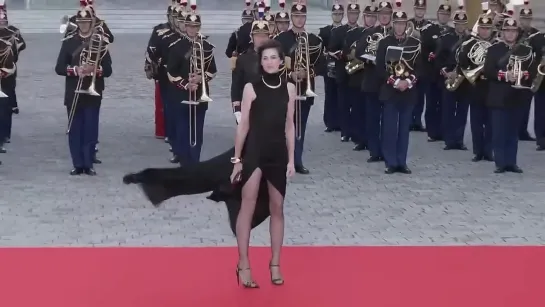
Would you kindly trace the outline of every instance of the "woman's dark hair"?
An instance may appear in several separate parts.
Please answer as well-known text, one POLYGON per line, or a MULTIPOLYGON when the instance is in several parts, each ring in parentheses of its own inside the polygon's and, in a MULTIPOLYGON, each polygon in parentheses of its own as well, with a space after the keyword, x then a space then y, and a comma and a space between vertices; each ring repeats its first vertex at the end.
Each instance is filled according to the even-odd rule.
POLYGON ((277 52, 281 60, 284 60, 284 54, 283 52, 281 43, 276 40, 270 39, 263 43, 258 49, 258 55, 260 60, 261 60, 263 52, 266 50, 271 49, 275 49, 277 52))

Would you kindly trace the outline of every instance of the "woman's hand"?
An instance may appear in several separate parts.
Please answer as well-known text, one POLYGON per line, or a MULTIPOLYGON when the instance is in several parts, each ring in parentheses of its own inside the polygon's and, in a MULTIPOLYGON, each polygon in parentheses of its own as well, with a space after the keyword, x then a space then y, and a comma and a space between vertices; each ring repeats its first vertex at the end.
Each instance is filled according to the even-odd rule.
POLYGON ((240 176, 242 171, 242 163, 237 163, 235 164, 234 164, 232 173, 230 177, 231 183, 236 183, 240 182, 241 178, 240 176))
POLYGON ((286 177, 289 178, 294 176, 295 172, 295 168, 293 163, 288 163, 287 168, 286 177))

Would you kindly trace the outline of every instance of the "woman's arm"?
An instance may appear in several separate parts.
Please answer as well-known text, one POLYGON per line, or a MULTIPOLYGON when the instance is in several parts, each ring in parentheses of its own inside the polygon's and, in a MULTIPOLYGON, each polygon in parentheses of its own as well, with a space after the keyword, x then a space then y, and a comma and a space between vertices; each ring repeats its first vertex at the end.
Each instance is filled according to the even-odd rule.
POLYGON ((287 111, 286 116, 286 121, 285 128, 287 147, 288 150, 289 164, 294 164, 295 135, 294 114, 295 106, 294 108, 295 102, 296 92, 295 85, 291 83, 286 84, 288 87, 289 99, 287 111))
POLYGON ((254 101, 255 97, 255 93, 253 87, 251 83, 247 83, 244 88, 243 93, 241 105, 241 119, 237 127, 235 141, 235 158, 240 158, 241 156, 244 145, 250 126, 249 119, 252 102, 254 101))

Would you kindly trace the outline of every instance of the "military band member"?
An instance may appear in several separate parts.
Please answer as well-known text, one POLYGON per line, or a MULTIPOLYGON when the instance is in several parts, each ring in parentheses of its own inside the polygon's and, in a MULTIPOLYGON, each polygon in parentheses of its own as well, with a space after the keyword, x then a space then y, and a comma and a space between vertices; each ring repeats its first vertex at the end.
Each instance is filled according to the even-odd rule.
POLYGON ((344 16, 344 7, 336 1, 336 2, 332 7, 331 12, 332 24, 326 26, 319 29, 319 37, 322 39, 324 48, 326 70, 323 77, 325 90, 323 122, 326 128, 325 132, 341 131, 340 130, 339 107, 337 98, 338 96, 338 89, 335 72, 335 60, 329 53, 329 46, 332 39, 333 28, 334 29, 342 25, 342 21, 344 16))
POLYGON ((434 142, 443 140, 442 129, 442 94, 444 86, 444 79, 440 73, 440 68, 435 58, 438 50, 442 48, 442 37, 453 32, 454 28, 448 25, 451 20, 452 8, 448 1, 444 1, 439 7, 437 11, 437 23, 429 24, 423 27, 421 31, 422 51, 424 55, 425 63, 425 76, 430 79, 425 80, 427 89, 426 94, 425 123, 428 136, 428 142, 434 142))
POLYGON ((357 44, 363 35, 366 29, 373 29, 377 22, 377 8, 372 1, 371 4, 364 7, 363 12, 363 26, 352 29, 348 31, 343 50, 343 55, 346 55, 345 60, 353 61, 351 67, 352 68, 348 73, 348 88, 352 91, 354 95, 350 94, 351 102, 350 120, 352 121, 352 128, 353 140, 356 144, 354 151, 367 150, 366 113, 366 98, 362 89, 362 85, 364 74, 362 70, 364 67, 363 59, 357 58, 356 53, 357 44))
POLYGON ((0 72, 1 90, 7 97, 0 98, 0 153, 5 153, 4 143, 9 143, 11 138, 12 122, 12 116, 19 113, 16 92, 16 86, 17 68, 16 64, 18 60, 20 52, 26 48, 26 44, 18 28, 9 24, 8 20, 6 2, 2 0, 0 2, 0 43, 3 56, 0 65, 0 72))
POLYGON ((543 82, 545 77, 545 35, 541 33, 534 36, 531 40, 531 45, 536 55, 536 61, 539 65, 537 69, 538 73, 532 85, 532 92, 534 92, 534 129, 536 137, 537 151, 545 151, 545 82, 543 82))
MULTIPOLYGON (((519 14, 519 21, 522 31, 520 39, 533 48, 536 52, 539 48, 536 44, 536 36, 540 34, 539 30, 532 26, 533 12, 529 5, 529 1, 524 1, 524 6, 520 9, 519 14)), ((525 97, 520 97, 525 100, 525 104, 524 111, 519 130, 519 140, 524 141, 535 141, 534 137, 531 137, 528 131, 528 126, 529 122, 530 112, 533 95, 532 91, 527 91, 524 96, 525 97)))
POLYGON ((416 37, 406 35, 408 18, 407 13, 401 10, 401 0, 396 0, 397 9, 393 15, 393 33, 379 41, 376 60, 377 72, 385 81, 381 88, 380 99, 384 101, 383 134, 383 152, 386 166, 385 173, 390 174, 398 172, 410 175, 411 171, 407 166, 407 155, 409 143, 410 127, 412 123, 412 113, 418 94, 416 87, 421 71, 421 49, 420 42, 416 37))
POLYGON ((245 0, 246 8, 242 12, 241 19, 242 25, 232 33, 229 39, 225 53, 228 58, 235 57, 235 62, 238 54, 241 54, 249 47, 245 45, 245 39, 243 38, 246 34, 249 38, 249 26, 254 20, 254 12, 251 6, 251 0, 245 0))
POLYGON ((78 175, 84 173, 90 175, 97 175, 93 168, 96 142, 96 131, 98 131, 100 105, 102 100, 102 94, 105 87, 104 79, 112 74, 112 60, 107 50, 108 42, 107 34, 100 31, 96 24, 96 19, 89 7, 79 10, 76 16, 77 32, 64 40, 54 69, 58 75, 66 77, 64 103, 67 109, 69 120, 68 134, 70 151, 74 168, 69 174, 78 175), (76 90, 91 90, 90 86, 93 79, 95 79, 95 89, 99 96, 82 93, 76 94, 76 90), (101 60, 97 60, 96 53, 89 50, 96 50, 100 44, 100 52, 101 60))
POLYGON ((517 42, 520 29, 520 23, 515 18, 505 18, 502 30, 502 40, 491 46, 488 50, 484 68, 485 77, 490 81, 487 104, 491 108, 492 128, 492 146, 496 168, 495 173, 503 173, 508 172, 523 173, 517 163, 518 141, 518 133, 524 110, 524 104, 518 99, 523 92, 527 91, 535 77, 537 64, 534 60, 534 55, 531 47, 517 42))
POLYGON ((165 142, 170 143, 174 135, 174 130, 173 121, 169 107, 168 91, 169 85, 165 67, 167 59, 167 55, 170 44, 183 35, 183 30, 186 14, 183 4, 187 5, 187 0, 179 4, 177 0, 173 0, 172 4, 167 9, 167 22, 157 25, 153 30, 146 50, 145 67, 145 72, 148 79, 154 79, 160 99, 156 99, 156 125, 156 137, 165 136, 165 142))
POLYGON ((303 154, 306 129, 307 122, 314 99, 317 95, 314 93, 315 83, 315 77, 321 74, 322 51, 323 47, 320 37, 305 30, 307 15, 307 5, 296 3, 291 6, 291 15, 292 29, 280 33, 274 38, 282 44, 283 52, 287 55, 286 64, 290 72, 290 78, 296 85, 298 98, 296 103, 300 104, 297 108, 295 119, 296 132, 295 149, 295 171, 301 174, 308 174, 309 170, 303 164, 303 154), (305 50, 308 50, 308 54, 310 63, 307 63, 305 50), (302 53, 303 57, 299 58, 302 53))
POLYGON ((463 5, 463 0, 459 0, 459 6, 454 15, 453 21, 455 26, 455 31, 447 34, 441 37, 441 45, 436 54, 436 62, 445 81, 445 86, 443 87, 442 106, 442 112, 443 138, 445 142, 444 150, 468 150, 464 143, 464 135, 468 114, 471 84, 464 78, 457 61, 461 47, 470 37, 468 30, 468 18, 463 5))
POLYGON ((355 55, 356 43, 362 35, 365 28, 376 24, 376 16, 369 12, 363 16, 367 24, 359 27, 358 22, 361 12, 360 4, 351 3, 347 5, 347 17, 349 25, 355 22, 356 26, 347 30, 342 49, 342 57, 345 70, 350 67, 346 72, 347 74, 345 84, 345 95, 343 101, 340 101, 340 111, 341 133, 350 136, 355 145, 354 150, 359 151, 367 149, 367 144, 365 128, 365 101, 362 96, 361 85, 363 78, 363 73, 361 69, 363 68, 361 59, 357 59, 355 55))
POLYGON ((329 56, 335 59, 335 75, 338 89, 337 93, 338 95, 337 100, 339 107, 339 120, 341 132, 341 142, 349 142, 354 136, 352 135, 350 117, 350 90, 348 86, 348 74, 345 68, 346 62, 346 55, 343 55, 344 42, 346 41, 348 31, 359 27, 358 23, 359 19, 359 5, 353 3, 349 5, 356 5, 358 9, 349 9, 347 6, 347 23, 332 30, 332 38, 328 45, 329 56))
POLYGON ((241 115, 241 104, 243 92, 245 85, 260 79, 259 69, 260 62, 257 51, 260 46, 269 39, 269 35, 270 31, 269 27, 269 23, 260 18, 252 23, 251 37, 252 41, 252 47, 238 57, 235 68, 232 73, 231 94, 231 98, 233 110, 237 123, 240 121, 241 115))
POLYGON ((494 22, 495 30, 495 31, 497 35, 501 33, 502 29, 503 22, 506 17, 508 17, 508 15, 506 11, 506 3, 509 1, 503 0, 491 0, 487 2, 488 4, 488 9, 492 16, 494 22))
POLYGON ((460 69, 469 72, 464 74, 466 78, 472 78, 474 84, 470 88, 467 95, 470 97, 470 127, 472 136, 473 162, 486 161, 493 161, 492 142, 492 128, 491 124, 490 111, 486 104, 487 97, 489 90, 489 82, 485 77, 483 73, 484 62, 488 48, 495 43, 493 19, 485 11, 485 14, 480 15, 477 22, 477 30, 475 36, 464 42, 459 53, 458 61, 460 69))
POLYGON ((273 38, 278 32, 276 28, 275 16, 276 15, 271 12, 270 0, 266 0, 264 1, 265 5, 265 14, 263 18, 264 21, 268 22, 268 23, 270 38, 273 38))
POLYGON ((361 88, 365 96, 366 114, 366 133, 367 145, 370 155, 367 161, 370 163, 383 161, 381 130, 384 103, 379 98, 379 93, 385 81, 384 78, 377 73, 377 67, 375 64, 375 60, 378 44, 383 38, 391 34, 392 30, 391 20, 393 7, 389 1, 381 1, 376 9, 377 12, 378 26, 366 29, 360 39, 356 44, 356 58, 360 59, 364 59, 363 79, 361 88))
POLYGON ((279 0, 279 5, 281 9, 281 11, 276 14, 275 17, 275 25, 277 34, 281 32, 288 31, 290 27, 290 17, 289 13, 285 11, 285 0, 279 0))
MULTIPOLYGON (((94 1, 92 0, 81 0, 79 1, 80 9, 87 7, 89 8, 91 12, 95 17, 95 23, 100 26, 104 29, 105 35, 108 39, 110 44, 114 42, 114 36, 107 25, 104 20, 100 19, 96 14, 96 12, 93 5, 94 5, 94 1)), ((76 30, 77 29, 73 29, 73 31, 68 31, 63 34, 65 34, 65 38, 74 34, 75 34, 76 30)), ((77 24, 76 22, 77 16, 75 15, 71 17, 70 16, 69 21, 73 24, 77 24)))
MULTIPOLYGON (((420 80, 417 86, 418 92, 418 96, 417 103, 413 111, 413 122, 411 128, 412 131, 417 131, 421 132, 425 131, 424 127, 422 123, 422 116, 424 111, 426 92, 427 88, 425 80, 420 80)), ((427 0, 414 0, 414 17, 408 20, 414 28, 413 35, 418 38, 420 38, 420 32, 422 28, 431 23, 432 22, 426 19, 425 20, 425 16, 427 8, 427 0)))
POLYGON ((213 52, 214 46, 205 39, 199 32, 201 28, 201 17, 196 11, 196 5, 192 3, 191 10, 185 21, 185 35, 187 39, 179 39, 169 52, 167 64, 167 74, 171 83, 172 105, 172 112, 176 118, 175 140, 172 145, 174 155, 178 158, 181 165, 189 165, 200 161, 201 152, 203 141, 203 133, 205 117, 209 100, 209 82, 215 77, 217 70, 213 52))

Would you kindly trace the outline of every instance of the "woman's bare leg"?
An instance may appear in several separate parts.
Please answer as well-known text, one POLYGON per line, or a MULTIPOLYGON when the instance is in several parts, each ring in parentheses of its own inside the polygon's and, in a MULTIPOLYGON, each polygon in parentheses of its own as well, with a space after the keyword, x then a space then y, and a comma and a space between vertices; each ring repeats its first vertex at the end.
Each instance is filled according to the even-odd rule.
POLYGON ((284 198, 280 192, 269 182, 267 181, 269 198, 270 222, 270 229, 271 245, 272 255, 270 265, 271 263, 271 279, 273 280, 282 281, 282 276, 280 270, 280 259, 284 236, 284 217, 283 208, 284 198))
POLYGON ((241 207, 237 218, 236 227, 236 236, 239 255, 239 260, 238 267, 241 269, 240 274, 243 282, 250 282, 254 279, 251 278, 249 255, 249 243, 250 239, 251 223, 255 209, 262 173, 261 169, 256 169, 244 185, 242 189, 242 196, 241 207))

